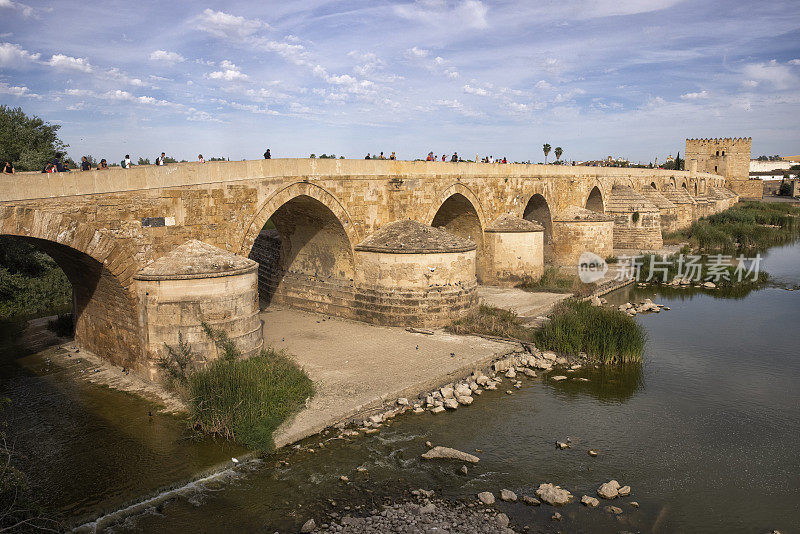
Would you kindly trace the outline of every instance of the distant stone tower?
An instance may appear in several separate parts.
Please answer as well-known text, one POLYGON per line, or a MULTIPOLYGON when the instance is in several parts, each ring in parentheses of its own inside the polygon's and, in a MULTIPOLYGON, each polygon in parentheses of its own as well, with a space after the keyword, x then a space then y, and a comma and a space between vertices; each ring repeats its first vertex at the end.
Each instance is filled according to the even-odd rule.
POLYGON ((685 158, 685 170, 695 170, 699 172, 706 172, 722 176, 729 180, 748 180, 751 152, 751 138, 686 139, 685 158))

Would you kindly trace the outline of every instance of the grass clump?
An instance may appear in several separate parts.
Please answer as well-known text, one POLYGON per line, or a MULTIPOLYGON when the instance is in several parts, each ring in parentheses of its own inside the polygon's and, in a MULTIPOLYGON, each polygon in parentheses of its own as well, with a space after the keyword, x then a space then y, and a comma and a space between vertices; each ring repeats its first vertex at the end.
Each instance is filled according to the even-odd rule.
POLYGON ((759 249, 790 242, 800 237, 800 224, 797 220, 800 216, 800 208, 785 204, 758 202, 743 202, 724 211, 697 220, 687 229, 665 234, 665 243, 689 242, 693 247, 711 251, 734 251, 742 249, 759 249))
POLYGON ((531 292, 570 293, 580 297, 591 295, 597 287, 595 283, 586 284, 580 281, 576 274, 568 273, 555 266, 549 266, 545 268, 541 278, 535 281, 531 280, 520 285, 521 289, 531 292))
POLYGON ((582 352, 604 363, 640 362, 646 339, 645 331, 635 320, 623 313, 616 310, 594 306, 590 302, 568 299, 556 304, 551 315, 551 320, 533 333, 533 340, 538 348, 568 355, 575 355, 582 352))
POLYGON ((187 400, 191 427, 199 431, 233 440, 249 448, 266 451, 274 448, 273 433, 283 421, 299 410, 314 393, 313 383, 306 373, 285 353, 264 348, 258 355, 245 359, 232 340, 223 332, 203 323, 203 328, 216 345, 219 356, 204 368, 195 368, 193 363, 196 359, 188 343, 180 335, 177 347, 167 347, 167 354, 157 362, 171 387, 187 400))
POLYGON ((512 311, 481 304, 476 311, 453 322, 446 329, 453 333, 463 335, 475 334, 515 339, 523 341, 533 341, 533 329, 524 326, 517 314, 512 311))

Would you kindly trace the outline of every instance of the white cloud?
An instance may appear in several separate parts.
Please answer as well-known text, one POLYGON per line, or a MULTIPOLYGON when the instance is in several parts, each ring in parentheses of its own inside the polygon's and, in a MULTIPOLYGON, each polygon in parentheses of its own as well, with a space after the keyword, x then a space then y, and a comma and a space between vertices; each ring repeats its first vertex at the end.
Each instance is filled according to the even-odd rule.
POLYGON ((794 66, 800 65, 800 59, 793 59, 788 62, 789 65, 796 65, 794 66))
POLYGON ((12 86, 4 82, 0 82, 0 94, 5 94, 20 97, 26 97, 30 98, 41 99, 41 95, 34 93, 30 92, 29 88, 25 86, 12 86))
POLYGON ((197 29, 204 31, 216 37, 227 39, 243 39, 251 36, 261 29, 268 29, 269 25, 257 19, 246 19, 245 17, 232 15, 221 11, 215 11, 211 9, 205 9, 203 13, 194 18, 194 22, 197 29))
POLYGON ((240 68, 229 60, 224 60, 219 64, 222 70, 213 72, 207 75, 207 78, 216 80, 235 81, 244 81, 249 79, 249 76, 241 72, 240 68))
POLYGON ((292 102, 289 107, 289 110, 294 113, 300 113, 304 114, 311 113, 312 109, 297 102, 292 102))
POLYGON ((418 23, 436 25, 454 30, 473 29, 483 29, 489 26, 487 19, 487 8, 480 0, 463 0, 459 2, 451 2, 443 0, 418 0, 412 4, 399 5, 394 7, 395 14, 402 18, 418 23))
POLYGON ((430 52, 428 50, 417 48, 419 47, 415 46, 410 49, 406 50, 405 54, 407 58, 414 59, 419 59, 424 58, 428 56, 430 52))
POLYGON ((553 88, 553 86, 548 82, 544 80, 540 80, 534 84, 534 88, 542 90, 549 90, 553 88))
POLYGON ((22 65, 33 62, 38 61, 40 54, 29 52, 16 44, 5 42, 0 45, 0 66, 7 67, 13 67, 22 65))
POLYGON ((32 17, 35 13, 35 9, 29 5, 18 2, 15 2, 11 0, 0 0, 0 8, 6 8, 16 10, 20 12, 24 18, 32 17))
POLYGON ((50 65, 57 68, 80 71, 88 73, 92 72, 93 68, 89 63, 87 58, 77 58, 61 54, 57 54, 52 56, 48 63, 50 65))
POLYGON ((743 80, 742 85, 749 88, 753 88, 757 86, 758 86, 759 82, 754 80, 743 80))
POLYGON ((173 65, 177 63, 185 61, 184 57, 178 53, 174 52, 170 52, 163 50, 156 50, 151 53, 149 57, 151 60, 163 62, 168 64, 173 65))
POLYGON ((473 87, 467 84, 463 86, 464 93, 472 94, 480 96, 488 96, 489 92, 485 89, 478 87, 473 87))
POLYGON ((484 116, 484 113, 470 109, 457 99, 442 99, 434 102, 435 105, 447 108, 467 117, 480 117, 484 116))
POLYGON ((797 86, 798 79, 788 66, 778 63, 775 59, 765 63, 754 63, 746 65, 742 70, 743 73, 748 79, 772 84, 778 89, 785 89, 797 86))
POLYGON ((692 100, 705 99, 709 97, 708 91, 704 90, 700 92, 691 92, 679 95, 682 100, 692 100))

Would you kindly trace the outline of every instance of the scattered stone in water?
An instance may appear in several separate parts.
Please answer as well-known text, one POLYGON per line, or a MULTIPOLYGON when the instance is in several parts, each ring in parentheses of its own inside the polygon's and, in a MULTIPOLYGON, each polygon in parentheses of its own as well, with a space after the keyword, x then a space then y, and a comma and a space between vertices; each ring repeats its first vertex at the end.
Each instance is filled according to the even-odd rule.
POLYGON ((468 469, 466 465, 463 465, 460 470, 461 473, 465 475, 469 474, 468 473, 468 469))
POLYGON ((496 520, 499 527, 505 529, 509 524, 509 519, 507 515, 503 513, 501 513, 496 516, 496 520))
POLYGON ((431 442, 430 441, 426 441, 425 444, 428 448, 432 448, 433 446, 431 442))
POLYGON ((311 519, 307 520, 302 526, 300 530, 301 533, 310 533, 316 529, 316 525, 315 521, 312 517, 311 519))
POLYGON ((511 390, 507 390, 506 393, 507 395, 511 395, 513 392, 511 390))
POLYGON ((533 497, 525 495, 521 499, 521 501, 527 505, 532 506, 538 506, 542 503, 539 500, 533 497))
POLYGON ((556 448, 560 449, 561 450, 569 448, 571 448, 570 444, 565 442, 557 441, 556 444, 556 448))
POLYGON ((495 496, 490 492, 486 491, 484 492, 480 492, 477 496, 481 503, 485 505, 493 505, 495 502, 495 496))
POLYGON ((557 375, 552 377, 551 376, 551 380, 556 382, 565 380, 569 377, 562 375, 557 375))
POLYGON ((454 398, 446 398, 444 401, 444 407, 448 409, 457 409, 459 405, 459 401, 454 398))
POLYGON ((598 456, 598 452, 597 451, 592 449, 593 450, 589 450, 588 453, 591 457, 595 457, 598 456))
POLYGON ((436 414, 437 414, 441 413, 445 411, 445 408, 442 406, 435 406, 435 407, 431 409, 431 413, 436 414))
POLYGON ((559 521, 562 519, 562 515, 558 512, 556 512, 552 515, 551 520, 554 521, 559 521))
POLYGON ((357 471, 361 473, 364 473, 368 471, 366 468, 362 467, 357 467, 357 471))
POLYGON ((616 506, 606 506, 604 509, 606 512, 615 515, 620 515, 624 512, 623 511, 622 509, 616 506))
POLYGON ((536 373, 534 370, 527 368, 526 368, 521 372, 530 378, 536 378, 536 373))
POLYGON ((420 407, 418 407, 413 410, 413 413, 418 414, 424 413, 425 412, 424 408, 420 407))
POLYGON ((536 495, 543 501, 554 506, 567 504, 574 496, 568 491, 550 483, 542 483, 536 491, 536 495))
POLYGON ((599 506, 599 500, 593 497, 587 495, 583 495, 581 499, 581 503, 588 507, 595 507, 599 506))
POLYGON ((340 481, 345 482, 349 482, 349 478, 346 476, 342 475, 341 477, 340 475, 340 481))
POLYGON ((514 369, 512 368, 511 367, 505 374, 505 376, 508 378, 514 378, 516 377, 516 373, 514 369))
POLYGON ((598 488, 597 492, 599 496, 605 499, 612 499, 616 498, 619 494, 620 484, 615 480, 611 480, 610 482, 604 483, 598 488))
POLYGON ((636 501, 632 501, 631 500, 630 505, 636 508, 640 507, 639 506, 639 503, 636 501))
POLYGON ((367 429, 363 432, 366 434, 374 434, 379 432, 379 428, 369 428, 371 429, 367 429))
POLYGON ((443 399, 452 398, 454 395, 454 388, 449 386, 445 386, 441 388, 440 389, 439 391, 443 399))
POLYGON ((454 459, 472 463, 479 463, 479 458, 473 455, 452 448, 440 446, 437 446, 422 454, 422 459, 454 459))
POLYGON ((516 502, 517 500, 517 495, 513 492, 509 490, 503 488, 500 492, 500 499, 507 502, 516 502))
POLYGON ((458 396, 456 399, 459 404, 466 405, 471 405, 475 399, 471 396, 458 396))
POLYGON ((369 421, 374 424, 381 423, 383 420, 383 416, 379 414, 377 414, 369 417, 369 421))
POLYGON ((620 497, 624 497, 630 495, 631 491, 631 487, 626 485, 618 489, 618 494, 620 497))
POLYGON ((409 402, 407 398, 398 398, 397 400, 397 404, 400 406, 406 406, 410 403, 409 402))

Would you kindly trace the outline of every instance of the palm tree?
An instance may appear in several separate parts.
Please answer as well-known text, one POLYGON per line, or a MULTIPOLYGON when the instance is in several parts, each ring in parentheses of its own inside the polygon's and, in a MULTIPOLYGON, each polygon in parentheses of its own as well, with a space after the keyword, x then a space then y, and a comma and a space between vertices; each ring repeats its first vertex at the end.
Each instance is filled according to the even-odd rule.
POLYGON ((561 147, 556 147, 554 151, 557 161, 558 162, 560 158, 563 153, 563 151, 561 147))
POLYGON ((547 164, 547 157, 551 149, 551 146, 547 143, 546 142, 543 146, 543 150, 545 157, 545 164, 547 164))

